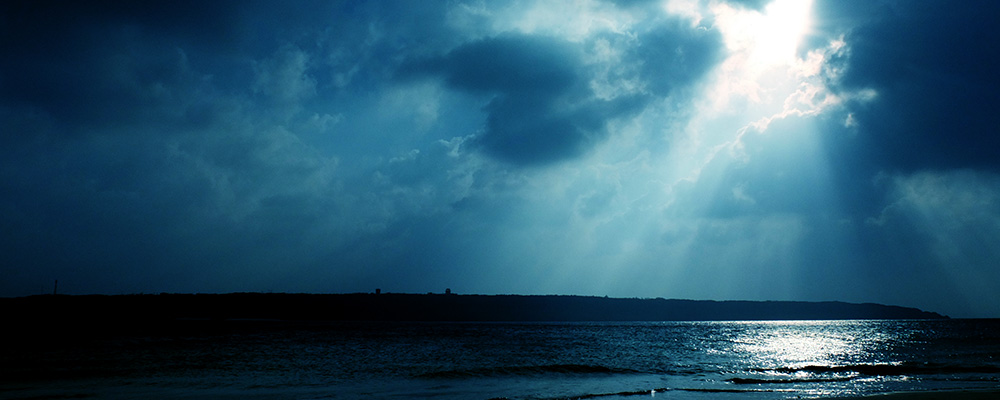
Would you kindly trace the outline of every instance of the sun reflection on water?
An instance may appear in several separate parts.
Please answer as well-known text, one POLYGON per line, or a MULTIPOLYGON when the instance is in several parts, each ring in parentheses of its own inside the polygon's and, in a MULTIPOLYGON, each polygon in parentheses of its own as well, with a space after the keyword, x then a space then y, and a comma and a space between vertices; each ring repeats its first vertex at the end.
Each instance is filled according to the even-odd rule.
MULTIPOLYGON (((723 370, 721 379, 732 384, 749 385, 770 391, 797 390, 816 396, 854 393, 854 385, 869 378, 880 379, 885 377, 878 374, 871 376, 865 373, 866 368, 876 369, 893 362, 884 357, 893 351, 893 332, 877 321, 748 321, 729 323, 727 327, 717 331, 719 335, 714 338, 719 357, 738 360, 733 370, 723 370)), ((868 385, 880 385, 883 383, 870 381, 868 385)), ((897 381, 904 377, 893 377, 897 381)))
POLYGON ((876 329, 866 330, 859 329, 859 321, 778 321, 745 323, 743 334, 733 337, 731 351, 742 356, 747 363, 761 370, 782 371, 797 371, 807 367, 831 367, 865 360, 869 354, 881 347, 885 335, 876 329))
POLYGON ((739 351, 745 352, 767 360, 773 360, 784 365, 794 363, 827 364, 847 353, 859 350, 850 345, 854 338, 834 333, 822 332, 801 329, 799 324, 795 324, 782 328, 760 332, 761 336, 743 338, 735 348, 739 351))

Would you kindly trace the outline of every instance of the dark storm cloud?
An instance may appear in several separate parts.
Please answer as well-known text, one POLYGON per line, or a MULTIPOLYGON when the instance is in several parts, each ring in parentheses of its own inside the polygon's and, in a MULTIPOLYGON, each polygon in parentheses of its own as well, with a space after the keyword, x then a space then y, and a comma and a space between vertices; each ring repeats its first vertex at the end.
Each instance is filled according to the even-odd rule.
POLYGON ((722 51, 721 39, 716 31, 690 27, 686 21, 680 20, 659 21, 658 26, 638 36, 638 45, 629 49, 629 64, 639 65, 638 75, 646 82, 647 88, 654 95, 664 97, 676 89, 685 87, 701 78, 707 71, 722 60, 722 51))
POLYGON ((123 123, 169 117, 196 118, 192 115, 168 115, 177 102, 186 102, 189 93, 177 93, 178 86, 198 85, 188 73, 188 53, 210 46, 214 51, 234 43, 237 9, 222 3, 181 2, 181 4, 149 2, 132 4, 104 3, 44 2, 8 2, 3 6, 4 22, 0 27, 0 44, 5 50, 0 66, 0 90, 6 94, 0 102, 23 111, 41 112, 67 127, 93 126, 110 123, 123 123))
POLYGON ((606 125, 610 120, 633 114, 655 99, 669 96, 675 89, 689 86, 719 61, 719 35, 686 26, 680 21, 671 22, 637 36, 637 44, 627 50, 623 64, 629 66, 615 72, 620 77, 633 77, 643 82, 644 90, 611 98, 598 98, 589 85, 596 73, 595 66, 584 64, 582 45, 551 37, 538 35, 508 34, 467 43, 438 58, 414 61, 401 69, 401 77, 430 73, 440 75, 450 88, 492 97, 483 109, 487 116, 486 126, 476 142, 486 153, 515 164, 534 165, 569 159, 584 153, 607 136, 606 125))
POLYGON ((592 94, 586 86, 586 74, 577 45, 550 37, 531 35, 510 34, 476 41, 458 47, 441 58, 418 62, 403 69, 404 73, 424 72, 442 75, 449 87, 493 97, 483 109, 488 115, 485 130, 476 141, 487 153, 516 164, 541 164, 568 158, 579 154, 602 135, 602 119, 590 112, 601 101, 591 98, 592 94))
MULTIPOLYGON (((443 28, 429 25, 441 18, 441 6, 411 7, 397 3, 333 2, 303 1, 277 6, 270 2, 247 1, 235 2, 85 2, 42 1, 38 2, 4 2, 1 12, 0 43, 5 55, 0 61, 0 103, 19 114, 36 113, 58 125, 60 135, 74 134, 91 128, 104 129, 110 125, 167 124, 174 130, 179 123, 203 125, 220 112, 218 96, 244 95, 256 87, 264 95, 280 94, 275 89, 286 90, 281 80, 262 81, 261 75, 283 73, 276 68, 288 65, 288 55, 303 54, 310 68, 323 70, 311 77, 317 89, 335 93, 348 84, 377 86, 405 48, 416 52, 447 40, 443 28), (414 19, 400 20, 404 14, 414 19)), ((256 100, 283 102, 276 98, 260 99, 256 100)))
POLYGON ((492 93, 499 92, 523 93, 530 92, 541 92, 543 96, 554 97, 563 93, 579 83, 581 65, 577 51, 572 44, 558 39, 542 36, 510 34, 502 36, 485 39, 466 44, 449 52, 443 59, 432 63, 430 68, 440 70, 445 74, 446 80, 451 86, 464 90, 492 93))
MULTIPOLYGON (((198 48, 225 47, 233 38, 233 10, 223 3, 181 3, 53 2, 4 2, 0 27, 0 121, 2 125, 0 173, 0 221, 6 228, 3 234, 5 262, 10 268, 48 275, 56 269, 83 287, 139 281, 146 270, 135 266, 178 268, 169 261, 175 224, 190 220, 196 210, 206 204, 196 182, 168 153, 169 144, 157 138, 175 138, 190 130, 204 128, 210 124, 214 95, 201 74, 192 71, 189 56, 199 54, 198 48)), ((29 288, 5 286, 5 290, 24 291, 29 288)), ((24 281, 14 281, 7 285, 23 285, 24 281)))
MULTIPOLYGON (((1 292, 18 295, 31 294, 57 277, 69 293, 113 293, 146 291, 349 290, 366 265, 377 272, 393 268, 379 253, 419 257, 420 250, 384 232, 409 214, 431 215, 461 197, 441 188, 422 196, 422 188, 442 186, 449 156, 433 134, 451 140, 455 132, 435 132, 417 142, 411 114, 396 112, 417 101, 386 78, 408 54, 439 54, 465 38, 443 26, 443 4, 418 6, 405 2, 298 2, 280 5, 270 2, 149 3, 5 2, 0 17, 0 207, 0 252, 1 292), (402 169, 399 155, 417 147, 437 150, 420 152, 427 163, 402 169)), ((426 110, 428 125, 433 125, 436 107, 426 110)))
MULTIPOLYGON (((262 242, 276 244, 301 229, 311 230, 298 213, 316 211, 303 205, 276 207, 278 200, 289 198, 288 183, 298 187, 322 162, 292 141, 253 107, 250 90, 255 58, 276 50, 260 49, 246 42, 244 12, 257 6, 251 3, 195 2, 5 2, 0 13, 0 127, 0 219, 3 229, 4 275, 31 275, 33 281, 61 276, 81 290, 139 291, 159 284, 177 288, 185 282, 210 281, 226 274, 227 266, 256 264, 247 256, 262 242)), ((4 290, 24 294, 37 288, 23 286, 26 280, 4 281, 4 290)), ((279 69, 263 62, 264 68, 279 69)))
POLYGON ((1000 117, 995 105, 1000 104, 1000 47, 990 45, 1000 40, 994 16, 1000 13, 1000 4, 992 1, 976 1, 959 3, 939 2, 885 2, 876 4, 857 4, 850 2, 820 2, 819 16, 830 22, 823 26, 835 32, 844 28, 836 23, 844 20, 864 22, 848 30, 844 39, 850 47, 842 59, 833 63, 844 70, 839 87, 843 91, 873 89, 877 95, 872 101, 860 101, 847 105, 858 125, 859 132, 855 150, 860 151, 879 168, 895 171, 908 172, 926 169, 981 168, 996 170, 1000 163, 1000 137, 997 133, 1000 117))

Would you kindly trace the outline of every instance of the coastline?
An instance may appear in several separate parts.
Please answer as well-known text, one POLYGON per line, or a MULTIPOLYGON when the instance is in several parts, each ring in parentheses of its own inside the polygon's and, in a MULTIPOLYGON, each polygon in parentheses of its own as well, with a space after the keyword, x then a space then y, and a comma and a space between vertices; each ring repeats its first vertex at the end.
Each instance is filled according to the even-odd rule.
POLYGON ((650 298, 614 298, 587 296, 532 295, 465 295, 448 292, 444 294, 400 294, 375 292, 343 294, 266 293, 105 295, 44 295, 15 298, 0 298, 0 308, 11 310, 6 317, 18 326, 36 326, 40 323, 51 324, 75 323, 80 326, 110 325, 167 324, 182 320, 226 321, 239 320, 312 321, 480 322, 651 321, 746 321, 811 320, 947 320, 947 316, 914 308, 868 303, 781 301, 720 301, 650 298))

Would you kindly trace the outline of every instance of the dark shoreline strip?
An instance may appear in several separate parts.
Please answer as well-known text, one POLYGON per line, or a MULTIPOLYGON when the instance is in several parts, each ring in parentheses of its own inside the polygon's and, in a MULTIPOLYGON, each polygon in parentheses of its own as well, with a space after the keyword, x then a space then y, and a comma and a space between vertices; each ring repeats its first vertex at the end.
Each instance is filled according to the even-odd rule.
POLYGON ((837 397, 830 397, 825 399, 830 400, 991 400, 1000 399, 1000 387, 996 388, 974 389, 938 390, 916 391, 892 392, 861 396, 837 397))
POLYGON ((708 301, 671 299, 609 298, 586 296, 526 295, 387 294, 356 293, 345 294, 232 293, 228 294, 164 294, 155 295, 47 295, 16 298, 0 298, 0 308, 8 311, 7 319, 19 327, 76 324, 83 326, 113 326, 117 329, 146 325, 153 327, 173 324, 180 320, 203 320, 215 322, 240 319, 302 321, 644 321, 842 320, 849 319, 947 319, 943 315, 906 307, 838 302, 750 301, 708 301))

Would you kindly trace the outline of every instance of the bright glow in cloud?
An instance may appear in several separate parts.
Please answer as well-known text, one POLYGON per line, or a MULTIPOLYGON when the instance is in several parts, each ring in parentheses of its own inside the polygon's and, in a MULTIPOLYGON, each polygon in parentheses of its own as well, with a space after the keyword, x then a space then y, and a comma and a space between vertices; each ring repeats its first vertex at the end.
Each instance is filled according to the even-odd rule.
POLYGON ((795 54, 802 37, 808 29, 811 0, 777 0, 767 6, 763 14, 744 11, 738 14, 750 14, 740 16, 732 26, 726 27, 724 35, 730 48, 736 51, 749 50, 747 62, 749 67, 754 70, 789 63, 795 61, 795 54), (725 32, 730 29, 736 32, 725 32))
POLYGON ((766 101, 761 92, 778 84, 787 82, 774 81, 789 78, 788 67, 804 63, 797 56, 797 49, 802 38, 809 28, 811 0, 777 0, 766 7, 763 13, 753 10, 732 7, 726 4, 718 4, 710 8, 715 16, 716 26, 722 34, 725 44, 731 55, 722 66, 720 84, 724 86, 716 88, 717 106, 722 105, 732 96, 746 96, 749 101, 756 102, 766 101), (770 72, 773 76, 763 75, 770 72))
POLYGON ((708 75, 691 116, 683 126, 664 129, 675 141, 660 161, 661 177, 657 180, 664 183, 664 211, 673 218, 663 226, 683 226, 699 239, 686 243, 673 241, 669 254, 678 255, 664 268, 671 281, 695 282, 713 276, 741 277, 728 282, 728 291, 743 291, 748 296, 795 296, 804 285, 793 260, 806 254, 797 250, 808 237, 813 222, 783 208, 798 201, 782 192, 789 190, 803 190, 803 182, 823 207, 834 209, 829 161, 822 151, 819 130, 812 118, 842 105, 842 100, 825 86, 823 64, 844 47, 842 40, 800 55, 797 47, 810 26, 811 2, 776 0, 760 11, 712 2, 701 7, 689 2, 671 2, 666 9, 678 17, 694 19, 694 10, 701 10, 700 22, 711 21, 726 46, 723 60, 708 75), (731 214, 736 209, 762 213, 740 218, 731 214), (766 286, 769 294, 751 292, 766 286))
MULTIPOLYGON (((698 181, 703 169, 725 150, 736 151, 735 157, 742 159, 742 138, 748 131, 763 132, 774 119, 797 115, 815 115, 828 107, 839 103, 839 99, 827 90, 820 78, 821 67, 829 55, 842 49, 843 41, 837 41, 828 48, 811 51, 803 59, 798 56, 797 49, 810 24, 811 1, 777 0, 767 5, 763 11, 735 7, 722 3, 713 3, 706 9, 712 14, 715 28, 721 33, 728 52, 726 59, 715 69, 695 116, 690 120, 686 128, 688 140, 683 149, 675 149, 671 157, 676 161, 672 171, 683 172, 672 180, 679 182, 698 181)), ((666 9, 679 12, 681 16, 688 16, 693 7, 680 7, 678 3, 666 9)))

